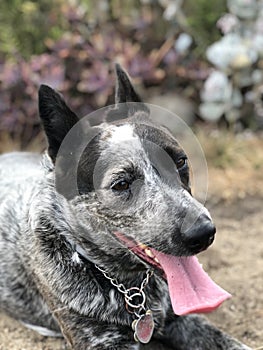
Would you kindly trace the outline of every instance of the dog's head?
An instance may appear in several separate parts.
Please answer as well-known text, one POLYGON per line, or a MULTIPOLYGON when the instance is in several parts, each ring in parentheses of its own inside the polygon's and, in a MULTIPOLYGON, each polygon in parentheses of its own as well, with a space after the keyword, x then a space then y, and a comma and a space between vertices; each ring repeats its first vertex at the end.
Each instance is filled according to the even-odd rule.
MULTIPOLYGON (((116 106, 107 111, 104 122, 97 127, 95 136, 87 143, 77 165, 77 182, 79 195, 71 201, 74 208, 76 216, 84 227, 86 220, 88 228, 92 219, 97 227, 109 234, 111 242, 127 246, 148 263, 156 264, 151 258, 152 254, 150 248, 177 256, 187 256, 196 254, 205 249, 212 243, 215 233, 215 229, 208 212, 203 206, 192 197, 189 180, 189 168, 186 154, 169 131, 162 127, 151 122, 149 109, 142 101, 134 89, 127 75, 121 68, 117 66, 116 106)), ((48 153, 55 164, 65 135, 79 122, 79 118, 72 112, 58 93, 46 86, 41 86, 39 93, 39 111, 49 143, 48 153)), ((101 248, 101 239, 109 243, 109 239, 94 233, 93 242, 97 240, 101 248)), ((69 168, 64 171, 70 172, 69 168)))

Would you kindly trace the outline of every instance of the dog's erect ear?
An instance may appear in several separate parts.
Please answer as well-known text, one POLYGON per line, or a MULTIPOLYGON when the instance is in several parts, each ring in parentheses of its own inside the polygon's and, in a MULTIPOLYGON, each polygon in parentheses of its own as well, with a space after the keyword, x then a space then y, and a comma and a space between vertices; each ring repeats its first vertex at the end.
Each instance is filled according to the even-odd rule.
POLYGON ((44 127, 45 132, 48 140, 49 145, 48 152, 54 163, 61 144, 64 138, 69 131, 80 119, 71 110, 66 104, 64 100, 59 93, 54 90, 48 86, 44 85, 41 85, 39 91, 39 114, 44 127))
POLYGON ((140 97, 136 92, 128 76, 128 75, 122 68, 119 64, 115 64, 116 76, 116 88, 115 99, 115 103, 138 102, 142 102, 141 98, 140 97))
POLYGON ((116 77, 116 81, 115 104, 115 108, 109 110, 105 119, 109 122, 120 120, 128 117, 132 117, 136 116, 137 119, 141 119, 148 118, 150 112, 148 108, 142 101, 140 97, 136 92, 130 80, 128 75, 122 68, 119 64, 115 64, 116 77))

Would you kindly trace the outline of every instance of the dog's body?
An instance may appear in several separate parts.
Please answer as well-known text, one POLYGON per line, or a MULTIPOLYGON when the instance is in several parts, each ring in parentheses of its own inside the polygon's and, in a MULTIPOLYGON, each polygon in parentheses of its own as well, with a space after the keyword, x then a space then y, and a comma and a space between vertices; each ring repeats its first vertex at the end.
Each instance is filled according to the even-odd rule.
POLYGON ((204 350, 244 350, 248 348, 217 329, 201 317, 196 315, 176 316, 172 310, 167 283, 163 277, 158 263, 152 263, 138 247, 127 246, 123 233, 134 242, 143 242, 155 251, 178 256, 191 256, 208 247, 212 242, 215 231, 207 210, 191 197, 186 156, 171 135, 163 129, 146 121, 148 110, 140 101, 124 72, 118 66, 117 73, 118 79, 117 102, 138 102, 139 106, 125 109, 129 118, 124 122, 101 126, 94 140, 88 145, 79 162, 78 181, 79 195, 69 199, 56 192, 54 167, 62 141, 71 128, 78 122, 78 118, 69 110, 59 95, 49 88, 43 86, 40 92, 40 113, 49 143, 49 155, 40 156, 27 153, 17 153, 0 156, 0 307, 13 317, 48 335, 58 335, 61 331, 70 345, 77 350, 125 350, 149 349, 204 350), (137 317, 133 310, 127 310, 123 291, 133 287, 140 287, 150 266, 156 271, 141 288, 146 295, 145 310, 151 309, 155 327, 151 342, 146 345, 134 341, 131 324, 137 317), (167 163, 159 167, 156 149, 150 157, 145 140, 165 150, 174 163, 172 167, 177 175, 171 174, 167 163), (179 230, 189 207, 194 212, 199 211, 199 217, 188 235, 179 230), (95 169, 102 156, 104 173, 95 169), (96 170, 100 178, 93 180, 96 170), (178 179, 173 184, 173 175, 178 179))

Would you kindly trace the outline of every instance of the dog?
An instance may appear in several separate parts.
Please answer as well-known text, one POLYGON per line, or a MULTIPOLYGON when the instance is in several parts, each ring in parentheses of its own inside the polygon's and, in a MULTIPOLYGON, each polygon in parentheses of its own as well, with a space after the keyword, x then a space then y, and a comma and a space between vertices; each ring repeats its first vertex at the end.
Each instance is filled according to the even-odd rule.
POLYGON ((169 131, 151 121, 149 109, 136 92, 127 74, 120 66, 116 64, 116 105, 106 110, 100 123, 94 126, 84 124, 66 104, 61 95, 48 86, 42 85, 39 90, 39 113, 48 142, 48 150, 43 156, 24 152, 1 155, 0 161, 0 308, 27 326, 45 335, 52 336, 64 336, 71 348, 78 350, 137 350, 141 349, 164 350, 244 350, 249 348, 213 326, 206 319, 194 312, 211 311, 230 295, 214 284, 203 271, 195 256, 212 244, 216 230, 208 211, 191 194, 187 156, 169 131), (188 225, 182 229, 186 216, 188 225))

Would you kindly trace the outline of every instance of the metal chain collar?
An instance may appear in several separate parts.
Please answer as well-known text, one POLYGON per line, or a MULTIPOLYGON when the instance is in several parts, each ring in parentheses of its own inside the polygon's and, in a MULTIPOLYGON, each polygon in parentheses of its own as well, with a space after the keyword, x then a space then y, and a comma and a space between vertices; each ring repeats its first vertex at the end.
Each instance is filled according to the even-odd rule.
POLYGON ((146 275, 142 282, 140 287, 136 287, 126 288, 123 283, 118 283, 118 281, 114 278, 110 277, 106 271, 97 265, 94 266, 104 275, 104 277, 108 279, 113 286, 115 286, 120 293, 124 294, 125 301, 126 303, 126 307, 127 311, 136 315, 136 317, 141 318, 143 314, 144 315, 146 311, 145 306, 146 300, 146 296, 143 290, 147 285, 149 282, 150 278, 153 274, 153 272, 150 268, 146 271, 146 275))
MULTIPOLYGON (((112 285, 117 288, 118 291, 123 294, 126 304, 126 308, 129 313, 135 315, 136 319, 133 320, 131 327, 134 332, 134 340, 141 343, 146 344, 150 341, 154 331, 155 325, 152 311, 150 309, 146 310, 146 297, 144 289, 149 282, 150 278, 153 274, 153 270, 149 269, 146 271, 146 275, 141 284, 140 287, 136 287, 126 288, 124 284, 120 283, 114 278, 110 277, 108 273, 103 269, 97 265, 94 266, 103 274, 105 278, 109 280, 112 285)), ((76 252, 89 261, 89 258, 83 249, 79 246, 74 244, 73 242, 66 238, 66 239, 76 252)))

